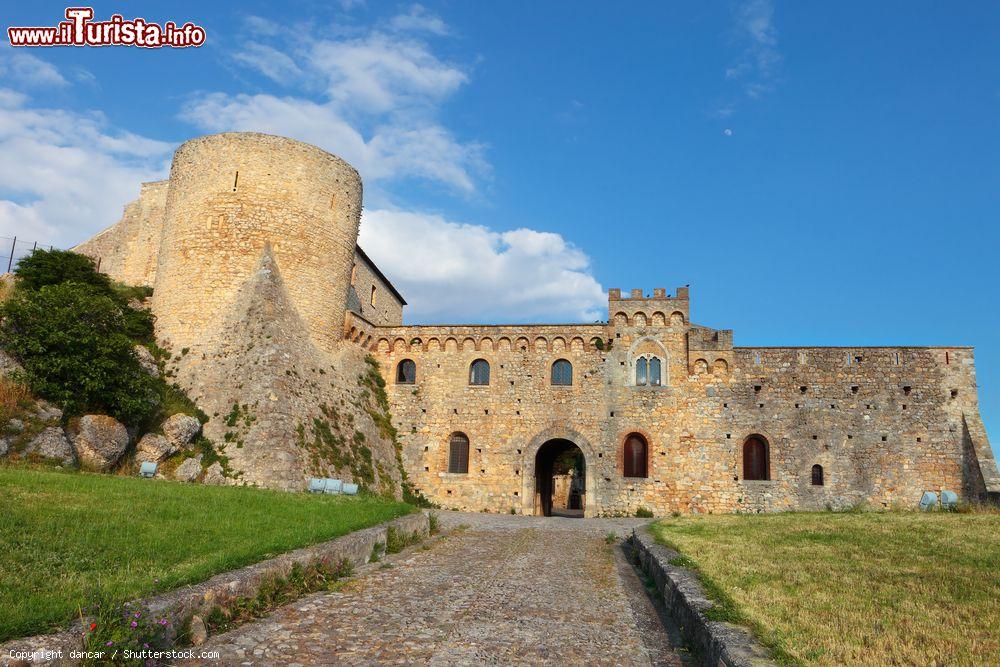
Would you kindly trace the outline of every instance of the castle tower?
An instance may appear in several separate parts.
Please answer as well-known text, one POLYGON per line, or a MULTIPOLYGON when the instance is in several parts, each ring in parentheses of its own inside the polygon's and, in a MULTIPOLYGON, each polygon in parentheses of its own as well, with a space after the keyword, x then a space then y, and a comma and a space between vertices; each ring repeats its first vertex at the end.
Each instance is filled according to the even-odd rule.
POLYGON ((184 143, 174 154, 160 247, 153 300, 159 338, 170 342, 175 352, 187 348, 197 349, 218 342, 219 331, 241 288, 251 277, 268 243, 286 281, 292 302, 305 324, 312 341, 320 348, 331 352, 341 339, 349 284, 358 233, 363 187, 357 171, 343 160, 313 146, 282 137, 255 133, 225 133, 201 137, 184 143))

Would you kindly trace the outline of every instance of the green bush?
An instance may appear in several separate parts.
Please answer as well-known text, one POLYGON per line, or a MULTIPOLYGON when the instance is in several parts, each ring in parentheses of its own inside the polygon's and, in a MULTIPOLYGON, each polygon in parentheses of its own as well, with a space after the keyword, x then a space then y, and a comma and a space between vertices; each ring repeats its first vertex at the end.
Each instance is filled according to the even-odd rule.
POLYGON ((20 289, 37 291, 47 286, 75 283, 88 287, 91 293, 107 297, 122 310, 122 331, 130 337, 143 342, 153 342, 153 316, 148 309, 129 308, 129 300, 142 299, 152 294, 150 287, 133 287, 115 283, 106 275, 98 272, 94 262, 90 257, 69 251, 57 250, 36 250, 30 255, 21 259, 15 271, 20 289))
MULTIPOLYGON (((133 349, 134 343, 129 334, 129 317, 125 311, 133 311, 92 283, 65 282, 57 284, 46 284, 37 289, 21 284, 0 309, 0 345, 21 362, 24 369, 24 378, 34 393, 59 404, 69 414, 78 414, 88 410, 105 411, 126 423, 139 424, 154 412, 158 403, 158 381, 141 369, 133 349)), ((31 281, 41 281, 29 264, 31 281)), ((42 254, 37 252, 26 261, 42 254)))
POLYGON ((57 250, 38 250, 20 260, 15 272, 21 287, 32 290, 38 290, 46 286, 72 282, 91 286, 98 293, 110 296, 114 293, 112 282, 107 275, 97 272, 94 261, 87 256, 69 251, 57 250))

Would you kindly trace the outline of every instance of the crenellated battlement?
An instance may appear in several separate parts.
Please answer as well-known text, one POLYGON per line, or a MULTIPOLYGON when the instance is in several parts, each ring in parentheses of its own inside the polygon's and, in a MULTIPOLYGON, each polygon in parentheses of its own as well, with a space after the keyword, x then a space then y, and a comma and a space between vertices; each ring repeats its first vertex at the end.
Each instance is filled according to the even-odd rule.
POLYGON ((637 288, 631 289, 630 294, 623 297, 621 288, 609 288, 608 293, 609 301, 627 301, 676 300, 689 300, 689 285, 676 288, 676 296, 672 296, 666 292, 666 288, 659 287, 653 288, 653 292, 651 296, 644 293, 643 289, 637 288))
POLYGON ((636 327, 670 327, 680 331, 690 323, 690 311, 689 286, 677 287, 676 296, 670 296, 663 287, 654 288, 651 296, 638 289, 632 289, 629 296, 623 297, 619 288, 610 288, 608 294, 608 303, 609 323, 617 328, 636 327))

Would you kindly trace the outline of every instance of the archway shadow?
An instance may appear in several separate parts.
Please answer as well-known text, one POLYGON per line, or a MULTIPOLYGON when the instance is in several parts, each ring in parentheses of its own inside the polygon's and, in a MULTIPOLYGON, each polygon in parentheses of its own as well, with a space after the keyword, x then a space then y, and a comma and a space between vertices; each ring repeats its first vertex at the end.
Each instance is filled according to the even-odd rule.
POLYGON ((535 505, 537 513, 543 516, 558 516, 570 518, 583 518, 586 505, 586 463, 584 454, 580 447, 571 441, 563 438, 555 438, 544 442, 535 455, 535 505))

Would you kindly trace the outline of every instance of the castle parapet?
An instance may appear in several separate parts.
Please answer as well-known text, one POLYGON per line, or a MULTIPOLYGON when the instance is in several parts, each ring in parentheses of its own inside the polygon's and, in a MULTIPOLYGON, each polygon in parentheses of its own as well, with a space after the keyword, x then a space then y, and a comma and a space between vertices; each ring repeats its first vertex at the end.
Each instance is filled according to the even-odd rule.
POLYGON ((618 327, 668 327, 682 328, 690 323, 690 313, 689 290, 687 286, 677 287, 676 296, 672 296, 662 287, 653 288, 652 295, 646 295, 642 289, 631 289, 628 297, 622 297, 622 289, 612 287, 608 292, 609 322, 618 327))

